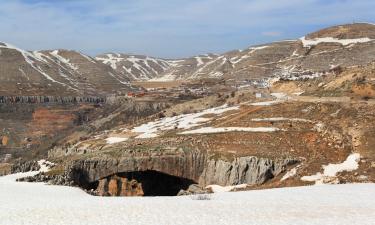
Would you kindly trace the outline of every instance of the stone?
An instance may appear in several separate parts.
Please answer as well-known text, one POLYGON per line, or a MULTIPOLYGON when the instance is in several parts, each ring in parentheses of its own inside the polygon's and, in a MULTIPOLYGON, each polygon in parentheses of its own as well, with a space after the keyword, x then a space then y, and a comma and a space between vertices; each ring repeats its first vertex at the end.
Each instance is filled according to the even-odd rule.
POLYGON ((110 196, 118 196, 119 189, 118 186, 118 181, 117 177, 113 177, 115 178, 111 178, 108 184, 108 192, 110 196))
POLYGON ((107 179, 102 179, 98 181, 100 182, 99 183, 98 186, 96 190, 97 195, 101 196, 105 196, 107 195, 107 191, 108 183, 107 179))
POLYGON ((254 157, 243 157, 239 158, 236 158, 233 162, 229 162, 221 160, 216 161, 214 160, 210 160, 204 170, 199 180, 199 186, 206 186, 211 184, 215 184, 223 186, 226 186, 242 184, 261 184, 283 172, 287 165, 291 165, 297 163, 297 160, 292 159, 288 159, 273 161, 273 160, 254 157))

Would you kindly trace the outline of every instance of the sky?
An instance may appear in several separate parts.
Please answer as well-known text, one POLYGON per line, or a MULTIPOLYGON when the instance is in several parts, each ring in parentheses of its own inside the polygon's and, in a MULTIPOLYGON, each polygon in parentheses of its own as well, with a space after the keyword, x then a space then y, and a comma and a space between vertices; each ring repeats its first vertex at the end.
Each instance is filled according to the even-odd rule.
POLYGON ((334 25, 356 22, 375 22, 375 0, 369 0, 0 0, 0 41, 9 43, 28 50, 63 49, 74 49, 92 56, 103 53, 114 52, 138 54, 143 54, 166 58, 179 58, 208 53, 221 53, 236 49, 242 49, 248 46, 286 39, 295 39, 322 28, 334 25))

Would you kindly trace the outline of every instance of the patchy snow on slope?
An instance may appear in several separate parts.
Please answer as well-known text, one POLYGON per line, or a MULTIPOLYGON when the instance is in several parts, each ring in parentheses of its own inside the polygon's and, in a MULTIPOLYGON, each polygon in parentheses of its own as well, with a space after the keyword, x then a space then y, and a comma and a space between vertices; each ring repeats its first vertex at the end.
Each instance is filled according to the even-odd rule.
POLYGON ((105 139, 108 145, 109 144, 113 144, 123 142, 129 139, 125 137, 109 137, 105 139))
POLYGON ((315 182, 317 184, 321 184, 325 183, 325 180, 329 180, 332 178, 336 177, 337 173, 348 171, 348 172, 353 171, 358 169, 358 163, 360 160, 360 154, 356 153, 352 153, 354 154, 349 155, 346 160, 342 163, 336 164, 323 165, 323 170, 324 170, 323 174, 319 172, 317 174, 309 176, 305 176, 300 179, 303 181, 315 182))
POLYGON ((260 46, 250 47, 249 50, 251 50, 251 54, 252 53, 256 51, 264 49, 269 47, 271 46, 265 45, 264 46, 260 46))
POLYGON ((182 132, 179 134, 205 134, 216 133, 235 132, 275 132, 280 130, 279 128, 269 127, 205 127, 197 129, 182 132))
POLYGON ((119 68, 123 69, 122 73, 126 73, 132 76, 133 80, 149 80, 163 72, 164 72, 170 68, 172 63, 167 60, 150 57, 146 56, 132 55, 110 54, 105 55, 94 58, 99 61, 105 64, 110 65, 113 69, 117 70, 119 68))
POLYGON ((284 102, 285 101, 277 100, 272 100, 274 101, 269 101, 259 102, 251 103, 248 105, 255 106, 269 106, 277 104, 284 102))
MULTIPOLYGON (((233 65, 234 66, 242 61, 246 59, 251 58, 252 54, 259 50, 265 49, 269 47, 271 47, 266 45, 264 46, 250 47, 248 52, 240 57, 238 56, 234 57, 229 60, 233 65)), ((242 50, 238 52, 243 52, 243 50, 242 50)))
POLYGON ((331 37, 320 38, 310 39, 312 40, 307 40, 306 37, 303 37, 299 39, 302 41, 304 47, 309 47, 317 45, 321 43, 338 43, 345 46, 347 45, 360 43, 364 43, 368 42, 373 41, 373 39, 367 38, 347 39, 339 39, 331 37))
POLYGON ((44 58, 48 58, 46 55, 41 52, 37 51, 33 51, 32 54, 40 61, 42 61, 48 64, 48 61, 44 58))
POLYGON ((247 187, 247 184, 239 184, 241 185, 228 186, 212 185, 210 185, 206 186, 206 189, 210 189, 215 193, 219 193, 228 192, 232 191, 236 189, 243 189, 247 187))
POLYGON ((297 174, 297 170, 302 166, 301 164, 297 166, 288 171, 281 179, 280 181, 283 181, 295 176, 297 174))
POLYGON ((352 171, 358 169, 358 163, 360 159, 360 154, 356 153, 349 155, 347 159, 342 163, 338 164, 330 164, 326 166, 323 166, 325 176, 329 176, 331 177, 336 176, 337 173, 345 171, 352 171))
POLYGON ((114 54, 106 54, 105 56, 107 57, 96 57, 96 60, 102 61, 105 64, 109 65, 114 69, 116 70, 117 68, 117 62, 121 62, 123 59, 123 58, 119 56, 115 56, 114 54))
POLYGON ((196 59, 197 63, 197 67, 201 67, 199 66, 204 65, 204 63, 201 57, 197 56, 198 57, 193 57, 196 59))
POLYGON ((33 61, 38 61, 45 62, 45 60, 37 54, 33 54, 27 51, 25 51, 17 47, 7 43, 1 42, 5 45, 0 45, 0 48, 4 48, 11 49, 15 50, 22 54, 27 63, 31 64, 36 63, 33 61))
POLYGON ((12 45, 7 43, 2 43, 5 45, 0 45, 0 48, 4 48, 13 49, 21 53, 27 63, 35 70, 42 75, 48 80, 52 82, 61 84, 63 86, 67 86, 67 85, 58 81, 54 80, 51 76, 46 73, 37 65, 36 66, 36 61, 45 62, 46 62, 45 59, 42 58, 41 59, 39 54, 35 54, 35 55, 31 53, 18 48, 12 45))
POLYGON ((228 111, 237 110, 240 108, 237 106, 230 107, 225 105, 219 107, 207 109, 201 112, 181 115, 172 117, 166 117, 159 120, 147 123, 133 128, 131 132, 138 133, 142 133, 135 138, 150 138, 157 137, 160 131, 166 131, 176 129, 189 129, 200 125, 211 120, 210 118, 203 118, 203 116, 212 114, 217 115, 223 114, 228 111))
POLYGON ((143 225, 156 224, 191 225, 201 224, 206 225, 212 224, 219 225, 250 225, 254 224, 281 225, 299 224, 320 225, 351 225, 355 224, 372 225, 375 220, 375 184, 355 184, 314 186, 237 192, 215 193, 211 195, 209 200, 195 200, 189 196, 173 197, 98 197, 89 195, 77 188, 71 187, 47 185, 40 183, 14 182, 18 175, 11 175, 0 178, 0 223, 6 225, 55 225, 59 224, 80 225, 108 225, 131 224, 143 225))
POLYGON ((78 66, 75 65, 71 63, 69 59, 62 57, 64 56, 59 55, 59 50, 53 50, 55 51, 51 51, 50 54, 56 58, 58 60, 67 66, 72 70, 74 71, 78 70, 78 66))
POLYGON ((271 118, 255 118, 251 119, 251 121, 258 122, 280 122, 284 121, 301 122, 314 122, 312 121, 307 119, 297 118, 290 118, 278 117, 275 117, 271 118))

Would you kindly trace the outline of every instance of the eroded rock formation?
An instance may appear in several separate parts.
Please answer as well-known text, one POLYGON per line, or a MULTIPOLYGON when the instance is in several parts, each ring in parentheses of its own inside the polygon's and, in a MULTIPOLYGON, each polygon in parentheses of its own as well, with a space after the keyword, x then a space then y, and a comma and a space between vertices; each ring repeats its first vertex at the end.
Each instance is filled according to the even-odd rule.
POLYGON ((206 154, 198 151, 187 152, 181 151, 174 154, 164 154, 158 155, 154 154, 139 156, 131 155, 117 159, 110 158, 106 159, 93 159, 80 160, 73 162, 70 169, 72 178, 76 184, 87 189, 96 189, 96 194, 103 196, 135 196, 146 195, 150 196, 159 195, 177 195, 180 190, 187 190, 190 185, 195 183, 202 187, 212 184, 215 184, 224 186, 242 184, 262 184, 267 181, 284 172, 287 166, 299 162, 294 159, 288 158, 273 160, 265 158, 251 157, 243 157, 234 159, 232 162, 220 160, 208 160, 206 154))
POLYGON ((173 176, 189 179, 198 183, 199 178, 203 171, 206 164, 206 154, 198 151, 189 151, 177 150, 173 153, 169 152, 159 154, 153 153, 142 153, 142 155, 135 155, 130 153, 127 157, 115 158, 93 158, 74 161, 70 167, 70 170, 75 183, 81 186, 85 186, 91 183, 114 174, 141 171, 154 171, 167 174, 173 176))
POLYGON ((214 184, 225 186, 243 184, 261 184, 271 179, 284 171, 287 165, 296 164, 299 161, 292 159, 280 159, 275 161, 270 159, 254 157, 242 157, 240 158, 236 158, 233 162, 229 162, 221 160, 209 160, 199 180, 199 185, 204 186, 214 184))

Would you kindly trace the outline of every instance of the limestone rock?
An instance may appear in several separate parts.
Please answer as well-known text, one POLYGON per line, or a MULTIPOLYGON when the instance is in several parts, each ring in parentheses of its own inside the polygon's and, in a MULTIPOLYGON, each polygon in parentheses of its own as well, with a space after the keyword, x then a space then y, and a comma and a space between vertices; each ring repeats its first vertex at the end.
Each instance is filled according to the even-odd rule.
POLYGON ((223 186, 235 185, 242 184, 261 184, 274 177, 284 171, 286 166, 296 163, 298 161, 291 159, 287 159, 279 160, 275 161, 268 159, 253 157, 242 157, 240 158, 236 158, 233 162, 229 162, 221 160, 216 161, 214 160, 209 160, 199 180, 199 184, 202 186, 206 186, 211 184, 215 184, 223 186))

